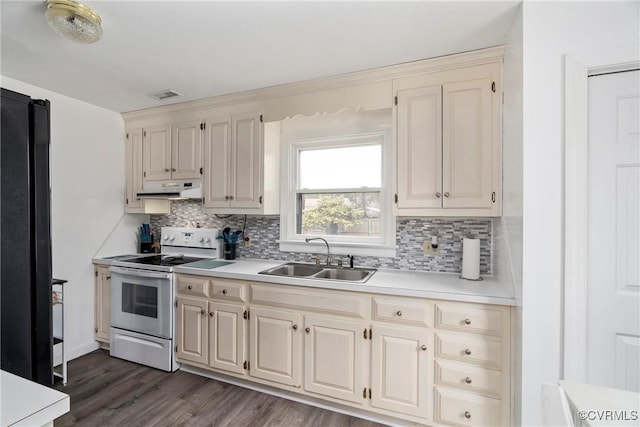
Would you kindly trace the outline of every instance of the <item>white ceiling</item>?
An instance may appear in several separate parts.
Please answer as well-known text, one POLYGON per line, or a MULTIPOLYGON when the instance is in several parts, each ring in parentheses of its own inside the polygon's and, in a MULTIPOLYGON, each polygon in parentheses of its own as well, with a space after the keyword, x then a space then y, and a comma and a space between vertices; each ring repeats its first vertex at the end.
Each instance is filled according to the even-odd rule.
POLYGON ((103 21, 104 37, 93 45, 80 45, 63 39, 47 26, 45 17, 46 1, 1 1, 0 5, 1 21, 1 74, 31 84, 119 112, 132 111, 166 104, 352 72, 503 44, 510 25, 517 13, 519 1, 389 1, 321 2, 119 1, 84 1, 99 12, 103 21), (174 89, 185 96, 158 102, 147 94, 165 89, 174 89))

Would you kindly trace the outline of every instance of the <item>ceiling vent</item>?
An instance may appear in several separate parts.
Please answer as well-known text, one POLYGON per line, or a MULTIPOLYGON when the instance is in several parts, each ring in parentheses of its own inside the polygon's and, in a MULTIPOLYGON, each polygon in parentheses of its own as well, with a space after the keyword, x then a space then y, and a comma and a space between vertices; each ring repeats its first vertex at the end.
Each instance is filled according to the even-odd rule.
POLYGON ((155 99, 159 100, 163 100, 174 97, 183 96, 183 95, 171 89, 166 89, 168 90, 164 90, 148 95, 155 99))

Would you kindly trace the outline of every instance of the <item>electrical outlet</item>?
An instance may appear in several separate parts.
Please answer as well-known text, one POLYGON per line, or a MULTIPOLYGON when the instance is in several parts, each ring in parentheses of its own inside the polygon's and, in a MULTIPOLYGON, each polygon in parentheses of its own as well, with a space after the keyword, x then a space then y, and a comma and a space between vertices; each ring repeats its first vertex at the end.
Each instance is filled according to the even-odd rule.
POLYGON ((423 245, 425 255, 439 255, 440 253, 440 246, 439 244, 435 250, 432 246, 431 241, 425 241, 423 245))
POLYGON ((248 237, 248 236, 244 238, 244 247, 246 248, 250 248, 252 244, 252 242, 251 237, 248 237))

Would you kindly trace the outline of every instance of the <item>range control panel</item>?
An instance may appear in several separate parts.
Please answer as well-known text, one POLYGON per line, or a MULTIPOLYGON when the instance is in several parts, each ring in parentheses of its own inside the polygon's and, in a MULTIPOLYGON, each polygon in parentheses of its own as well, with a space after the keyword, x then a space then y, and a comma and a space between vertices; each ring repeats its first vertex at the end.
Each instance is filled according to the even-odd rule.
POLYGON ((173 227, 161 227, 161 246, 172 247, 184 247, 209 249, 217 249, 219 245, 219 240, 215 240, 220 230, 211 228, 195 228, 173 227))

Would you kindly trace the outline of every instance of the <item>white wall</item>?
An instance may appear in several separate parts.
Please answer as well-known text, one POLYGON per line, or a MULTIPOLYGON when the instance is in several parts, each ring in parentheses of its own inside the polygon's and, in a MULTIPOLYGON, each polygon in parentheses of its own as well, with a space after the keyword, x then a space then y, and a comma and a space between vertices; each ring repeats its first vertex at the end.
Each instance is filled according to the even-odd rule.
POLYGON ((562 213, 563 193, 563 113, 564 84, 563 55, 611 50, 616 47, 638 45, 639 23, 639 2, 525 2, 523 6, 523 184, 524 188, 523 209, 523 262, 522 387, 522 421, 524 425, 538 425, 542 424, 541 389, 543 383, 555 383, 562 377, 563 283, 562 213))
POLYGON ((522 256, 523 218, 522 202, 523 198, 522 156, 523 144, 523 78, 522 74, 523 58, 523 17, 521 5, 506 38, 503 79, 504 98, 503 121, 503 216, 501 224, 506 246, 508 269, 513 286, 516 299, 516 306, 512 326, 515 330, 513 350, 514 356, 514 378, 512 394, 514 395, 514 418, 518 424, 521 419, 522 388, 519 380, 522 376, 522 276, 523 260, 522 256))
MULTIPOLYGON (((93 339, 94 317, 94 295, 92 258, 103 245, 108 246, 112 253, 126 253, 135 252, 136 240, 120 238, 135 232, 138 222, 135 216, 123 216, 124 160, 124 124, 120 114, 3 76, 1 80, 2 87, 37 98, 45 98, 51 100, 51 144, 52 248, 53 276, 69 280, 65 287, 65 352, 68 358, 74 358, 98 347, 93 339), (108 239, 112 235, 118 239, 108 239)), ((141 215, 142 220, 149 218, 141 215)))

